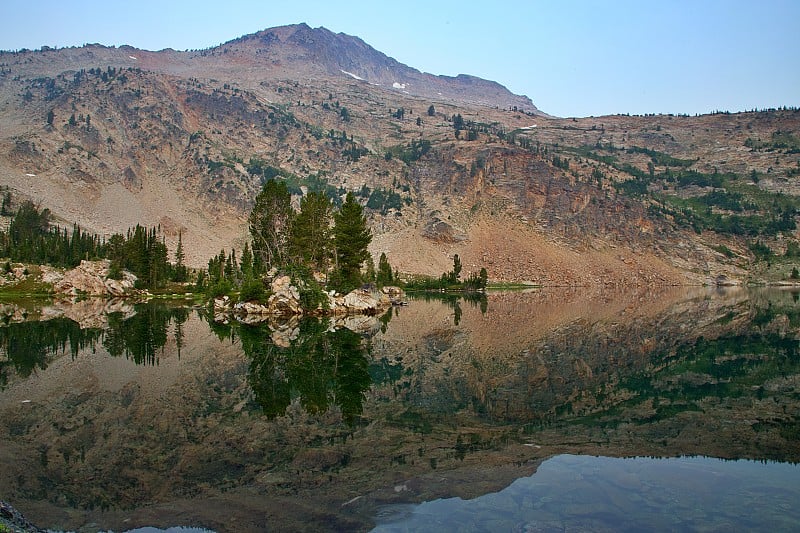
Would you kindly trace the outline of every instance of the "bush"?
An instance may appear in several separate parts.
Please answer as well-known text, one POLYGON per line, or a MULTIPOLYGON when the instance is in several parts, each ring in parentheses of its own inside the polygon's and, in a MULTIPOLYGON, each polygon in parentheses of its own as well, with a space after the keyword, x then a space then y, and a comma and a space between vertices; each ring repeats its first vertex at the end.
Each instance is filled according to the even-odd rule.
POLYGON ((307 311, 314 311, 321 307, 323 309, 329 309, 329 299, 321 285, 315 280, 312 271, 305 266, 291 265, 286 270, 286 274, 290 276, 294 285, 298 287, 301 308, 307 311))
POLYGON ((241 287, 239 295, 239 301, 241 302, 256 301, 261 302, 265 301, 268 296, 263 280, 250 278, 244 281, 241 287))
POLYGON ((209 284, 206 293, 210 298, 214 298, 226 295, 231 292, 232 288, 231 282, 226 279, 223 279, 217 282, 209 284))
POLYGON ((762 260, 767 261, 772 257, 773 253, 769 246, 760 241, 749 243, 748 247, 755 257, 757 261, 762 260))

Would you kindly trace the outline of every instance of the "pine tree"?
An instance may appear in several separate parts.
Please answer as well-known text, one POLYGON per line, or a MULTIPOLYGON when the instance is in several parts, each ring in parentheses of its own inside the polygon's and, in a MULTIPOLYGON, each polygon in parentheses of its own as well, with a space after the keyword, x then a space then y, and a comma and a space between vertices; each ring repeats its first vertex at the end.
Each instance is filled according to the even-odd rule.
POLYGON ((11 214, 11 205, 12 199, 10 191, 6 191, 3 197, 2 203, 2 207, 0 208, 0 212, 3 216, 7 216, 11 214))
POLYGON ((376 271, 374 261, 371 255, 368 254, 366 261, 366 271, 363 276, 363 281, 367 283, 374 283, 376 280, 376 271))
POLYGON ((333 207, 327 196, 320 192, 311 192, 301 200, 300 211, 292 221, 288 244, 289 254, 293 261, 299 264, 322 270, 327 267, 331 245, 331 235, 330 220, 333 207))
POLYGON ((335 225, 333 230, 335 247, 336 267, 334 279, 334 285, 345 293, 359 286, 361 282, 360 268, 369 255, 367 248, 373 238, 367 225, 362 206, 357 202, 353 194, 349 191, 344 202, 339 210, 334 216, 335 225))
POLYGON ((177 282, 185 282, 187 279, 187 270, 185 264, 184 265, 185 256, 182 243, 182 234, 179 230, 178 240, 175 252, 175 262, 173 280, 177 282))
POLYGON ((378 266, 377 277, 377 285, 382 286, 391 285, 393 282, 393 275, 391 266, 389 263, 385 253, 381 253, 379 260, 378 266))
POLYGON ((256 198, 255 204, 249 216, 249 227, 253 244, 253 253, 260 258, 262 263, 267 267, 279 267, 285 265, 288 232, 294 213, 291 206, 291 196, 284 181, 269 180, 263 186, 256 198))
POLYGON ((458 254, 455 254, 453 260, 453 270, 449 274, 449 281, 452 285, 458 283, 458 282, 462 268, 462 265, 458 254))
POLYGON ((253 258, 252 254, 250 250, 249 243, 245 242, 245 244, 241 255, 240 262, 240 269, 242 273, 242 277, 246 280, 251 278, 254 276, 253 267, 253 258))

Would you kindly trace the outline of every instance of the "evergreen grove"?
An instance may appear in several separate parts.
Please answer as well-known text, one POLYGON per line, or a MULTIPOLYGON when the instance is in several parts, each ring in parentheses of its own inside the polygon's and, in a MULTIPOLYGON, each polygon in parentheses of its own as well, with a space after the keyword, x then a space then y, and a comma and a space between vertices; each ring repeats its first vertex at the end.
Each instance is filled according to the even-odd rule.
POLYGON ((327 302, 322 294, 323 286, 345 294, 367 282, 376 282, 374 268, 361 272, 365 263, 371 263, 368 247, 372 239, 363 208, 352 193, 348 193, 339 209, 335 210, 330 197, 323 192, 310 192, 301 199, 299 211, 295 212, 291 204, 291 195, 284 181, 272 179, 264 183, 248 219, 251 242, 246 244, 238 256, 235 249, 226 254, 224 250, 209 260, 207 281, 201 276, 197 283, 197 289, 205 289, 210 296, 216 296, 239 290, 239 301, 260 300, 266 297, 266 287, 262 281, 266 273, 290 275, 300 290, 301 304, 308 309, 327 302))
POLYGON ((40 210, 30 200, 21 203, 9 224, 7 231, 0 233, 0 254, 12 261, 45 264, 66 268, 77 267, 82 260, 110 259, 111 263, 109 277, 120 278, 123 270, 128 270, 138 277, 137 287, 152 289, 163 288, 169 280, 184 281, 189 273, 183 263, 182 243, 180 234, 174 264, 169 262, 167 248, 157 228, 147 229, 139 225, 127 231, 127 235, 115 234, 106 240, 84 231, 75 224, 71 231, 52 225, 52 213, 47 209, 40 210))

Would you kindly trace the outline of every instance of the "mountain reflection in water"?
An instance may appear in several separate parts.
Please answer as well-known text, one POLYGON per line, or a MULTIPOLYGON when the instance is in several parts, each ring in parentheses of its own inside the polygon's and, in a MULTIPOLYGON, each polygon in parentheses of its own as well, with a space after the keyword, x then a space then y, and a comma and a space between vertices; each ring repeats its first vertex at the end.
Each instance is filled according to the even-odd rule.
POLYGON ((415 506, 384 507, 378 514, 379 524, 373 531, 379 533, 418 531, 604 531, 627 532, 652 531, 799 531, 800 527, 800 466, 781 463, 759 463, 751 461, 726 461, 701 457, 660 459, 646 458, 622 459, 603 457, 560 455, 542 462, 534 475, 518 479, 505 489, 470 500, 457 498, 436 500, 415 506))
MULTIPOLYGON (((8 308, 0 332, 0 499, 10 501, 38 525, 56 529, 161 527, 184 525, 223 531, 298 530, 367 530, 404 506, 450 498, 472 499, 502 491, 517 479, 534 479, 563 458, 588 455, 618 457, 693 455, 790 463, 800 462, 800 351, 798 347, 800 308, 795 293, 773 290, 711 292, 705 289, 617 292, 554 288, 528 293, 494 293, 476 301, 419 298, 380 317, 276 321, 253 325, 214 323, 203 310, 156 303, 133 306, 108 302, 79 302, 76 306, 8 308)), ((597 464, 569 464, 573 476, 545 490, 569 490, 598 469, 597 464)), ((641 497, 641 481, 613 492, 619 509, 641 497)), ((654 497, 645 509, 656 520, 671 504, 654 497)), ((724 524, 727 514, 701 504, 710 524, 724 524)), ((774 508, 766 508, 763 523, 783 528, 774 508)), ((764 485, 745 482, 752 495, 771 493, 764 485)), ((480 523, 490 524, 491 504, 482 503, 480 523)), ((545 496, 529 504, 550 508, 545 496)), ((690 462, 682 470, 706 467, 690 462)), ((593 507, 591 513, 613 512, 593 507)))

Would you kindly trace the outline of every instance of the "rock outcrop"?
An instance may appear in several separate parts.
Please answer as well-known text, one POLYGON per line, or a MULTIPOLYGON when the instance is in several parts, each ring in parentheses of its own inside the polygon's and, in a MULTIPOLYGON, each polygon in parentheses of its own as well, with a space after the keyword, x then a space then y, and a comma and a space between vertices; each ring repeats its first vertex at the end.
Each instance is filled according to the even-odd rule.
POLYGON ((272 281, 271 286, 272 293, 268 300, 268 306, 272 314, 286 316, 304 314, 300 302, 300 293, 298 288, 292 284, 292 279, 288 276, 281 276, 272 281))
POLYGON ((332 298, 331 307, 333 314, 376 314, 379 310, 388 308, 391 305, 387 297, 381 293, 374 292, 368 289, 356 289, 347 294, 342 297, 336 297, 332 298))
POLYGON ((44 532, 45 530, 39 528, 26 519, 24 515, 7 502, 0 501, 0 531, 7 531, 33 533, 44 532))
POLYGON ((271 292, 266 303, 251 301, 234 303, 228 296, 213 299, 214 320, 226 324, 232 315, 237 321, 248 324, 253 324, 268 321, 276 317, 295 317, 304 315, 345 317, 352 315, 376 315, 394 305, 401 305, 404 301, 404 293, 400 287, 385 287, 379 290, 369 285, 352 291, 344 296, 334 292, 324 293, 328 299, 327 305, 321 305, 316 309, 311 310, 303 308, 300 291, 289 276, 281 276, 274 279, 270 285, 271 292))
POLYGON ((64 272, 46 266, 42 266, 42 281, 52 284, 54 291, 59 294, 74 296, 82 295, 122 297, 132 293, 137 277, 124 270, 121 279, 109 279, 110 260, 89 261, 83 260, 78 267, 64 272))

